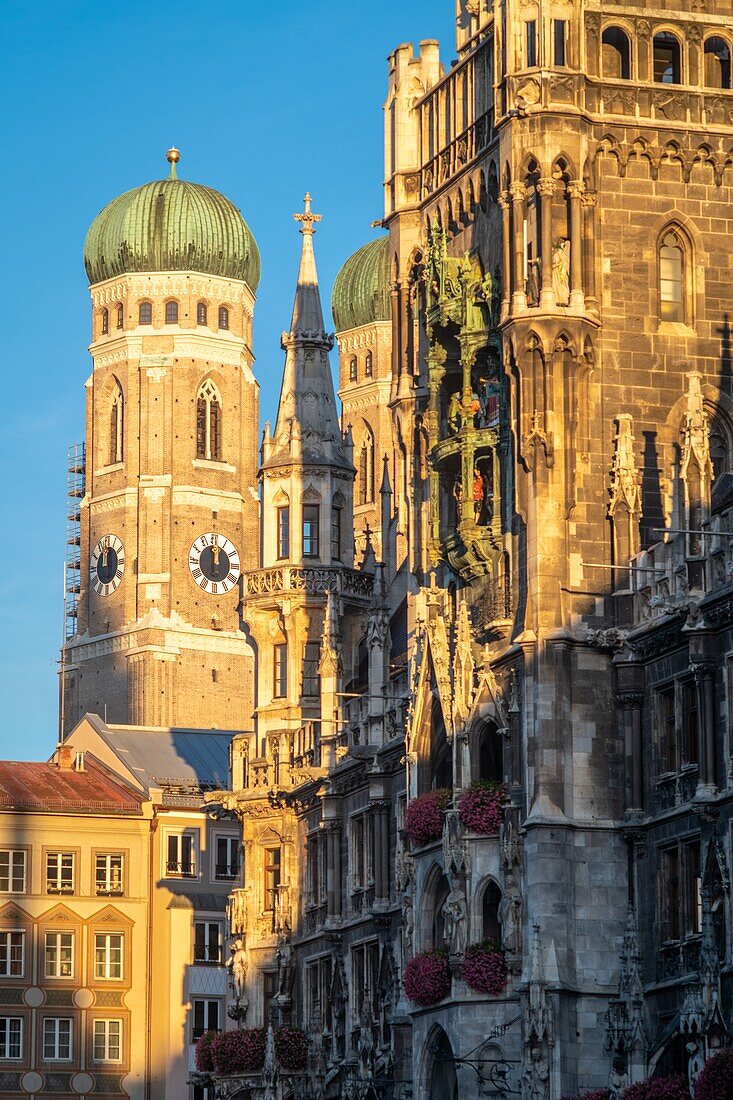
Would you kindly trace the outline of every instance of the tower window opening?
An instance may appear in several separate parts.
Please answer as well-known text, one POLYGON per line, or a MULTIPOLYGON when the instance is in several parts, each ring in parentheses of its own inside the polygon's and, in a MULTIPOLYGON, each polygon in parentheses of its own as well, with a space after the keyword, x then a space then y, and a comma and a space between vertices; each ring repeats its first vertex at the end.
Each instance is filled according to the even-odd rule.
POLYGON ((227 330, 229 329, 229 311, 227 307, 221 306, 218 312, 218 326, 220 329, 227 330))
POLYGON ((288 559, 290 550, 290 509, 288 504, 277 508, 277 553, 278 559, 288 559))
POLYGON ((529 20, 526 24, 526 67, 531 68, 536 67, 538 63, 537 38, 537 25, 535 20, 529 20))
POLYGON ((303 556, 308 557, 318 558, 320 553, 319 542, 319 506, 306 504, 303 508, 302 530, 303 556))
POLYGON ((117 307, 117 329, 119 330, 123 329, 124 325, 124 306, 120 303, 117 307))
POLYGON ((331 512, 331 557, 333 561, 337 562, 341 560, 341 544, 342 540, 341 511, 341 507, 333 506, 331 512))
POLYGON ((373 432, 367 424, 366 430, 359 456, 358 473, 358 503, 362 505, 372 502, 374 498, 375 483, 374 464, 375 445, 373 432))
POLYGON ((174 300, 170 300, 165 303, 165 324, 178 324, 179 311, 178 302, 174 300))
POLYGON ((207 306, 206 302, 201 301, 197 303, 197 325, 207 325, 207 306))
POLYGON ((145 301, 139 304, 139 325, 152 325, 152 303, 145 301))
POLYGON ((629 38, 621 28, 615 27, 608 27, 602 34, 602 56, 603 76, 607 78, 630 80, 630 51, 629 38))
POLYGON ((103 336, 109 334, 109 313, 107 308, 104 308, 101 315, 102 319, 102 323, 101 332, 103 336))
POLYGON ((302 686, 301 693, 303 697, 318 697, 320 693, 320 678, 319 674, 320 652, 320 644, 317 640, 304 643, 303 652, 302 686))
POLYGON ((565 67, 567 64, 567 30, 568 26, 567 21, 555 19, 553 22, 553 43, 554 65, 558 67, 565 67))
POLYGON ((681 84, 681 50, 679 41, 672 33, 664 32, 654 36, 654 81, 659 83, 672 84, 681 84))
POLYGON ((715 36, 706 40, 704 49, 705 57, 705 87, 723 90, 731 90, 731 52, 727 41, 719 36, 715 36))
POLYGON ((207 379, 202 385, 197 396, 197 458, 215 461, 221 461, 222 409, 221 398, 218 390, 211 379, 207 379))
POLYGON ((281 847, 265 849, 265 911, 274 911, 276 907, 277 896, 281 881, 281 847))
POLYGON ((663 238, 659 255, 660 289, 660 312, 661 320, 667 322, 684 322, 684 252, 679 238, 674 231, 670 231, 663 238))
POLYGON ((365 377, 373 377, 373 356, 371 351, 366 353, 365 366, 365 377))
POLYGON ((110 428, 108 461, 110 465, 123 462, 124 399, 120 384, 116 383, 110 410, 110 428))
POLYGON ((287 643, 279 643, 274 646, 273 654, 274 662, 274 673, 273 694, 274 698, 285 698, 287 694, 287 643))
POLYGON ((357 357, 352 357, 350 361, 349 368, 349 381, 357 381, 358 376, 357 357))

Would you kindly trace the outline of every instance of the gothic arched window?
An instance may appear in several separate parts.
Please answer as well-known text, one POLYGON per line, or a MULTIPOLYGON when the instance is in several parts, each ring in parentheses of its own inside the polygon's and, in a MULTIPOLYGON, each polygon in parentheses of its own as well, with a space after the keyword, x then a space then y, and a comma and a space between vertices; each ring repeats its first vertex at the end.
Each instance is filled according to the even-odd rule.
POLYGON ((609 27, 604 30, 602 37, 602 60, 603 76, 607 78, 628 80, 630 76, 630 48, 629 39, 625 31, 618 27, 609 27))
POLYGON ((165 303, 165 324, 178 324, 179 310, 178 302, 174 300, 170 300, 165 303))
POLYGON ((117 330, 123 329, 124 325, 124 306, 120 303, 117 307, 117 330))
POLYGON ((102 335, 107 335, 109 332, 109 313, 107 308, 103 308, 101 315, 101 331, 102 335))
POLYGON ((152 304, 148 301, 144 301, 139 303, 139 325, 148 325, 152 324, 152 304))
POLYGON ((229 311, 227 307, 221 306, 218 312, 218 325, 219 329, 228 330, 229 328, 229 311))
POLYGON ((499 917, 502 893, 498 885, 492 880, 487 885, 483 895, 482 904, 482 939, 493 941, 497 947, 501 947, 501 930, 499 917))
POLYGON ((681 84, 681 48, 680 43, 676 36, 669 32, 663 32, 654 36, 654 81, 659 83, 672 84, 681 84))
POLYGON ((197 325, 207 325, 207 304, 203 301, 199 301, 197 304, 197 325))
POLYGON ((660 317, 663 322, 685 322, 684 267, 684 248, 680 236, 674 229, 670 229, 662 236, 659 252, 659 273, 660 317))
POLYGON ((357 381, 357 361, 356 357, 352 357, 350 361, 349 368, 349 381, 357 381))
POLYGON ((704 49, 705 57, 705 87, 723 90, 731 90, 731 53, 729 43, 717 35, 706 40, 704 49))
POLYGON ((119 383, 116 379, 110 407, 110 419, 108 465, 112 465, 123 461, 124 400, 122 390, 119 383))
POLYGON ((362 505, 373 502, 374 498, 375 479, 374 468, 374 454, 375 450, 374 435, 369 425, 365 423, 365 432, 359 456, 358 473, 358 503, 362 505))
POLYGON ((209 378, 201 385, 197 398, 197 458, 221 461, 222 427, 222 406, 220 394, 213 381, 209 378))
POLYGON ((368 351, 366 355, 365 362, 365 377, 373 377, 373 359, 372 352, 368 351))

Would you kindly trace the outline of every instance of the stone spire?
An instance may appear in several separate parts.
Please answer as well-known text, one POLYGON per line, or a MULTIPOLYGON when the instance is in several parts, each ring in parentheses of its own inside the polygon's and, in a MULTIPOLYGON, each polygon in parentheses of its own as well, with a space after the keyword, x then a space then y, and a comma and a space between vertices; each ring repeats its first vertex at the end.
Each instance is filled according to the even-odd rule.
POLYGON ((310 194, 305 194, 304 211, 293 216, 301 224, 302 249, 290 329, 282 335, 281 344, 286 353, 286 357, 274 435, 263 442, 263 467, 286 462, 328 464, 351 469, 338 418, 329 358, 329 353, 333 345, 333 336, 325 331, 313 245, 314 226, 322 217, 312 212, 310 194))

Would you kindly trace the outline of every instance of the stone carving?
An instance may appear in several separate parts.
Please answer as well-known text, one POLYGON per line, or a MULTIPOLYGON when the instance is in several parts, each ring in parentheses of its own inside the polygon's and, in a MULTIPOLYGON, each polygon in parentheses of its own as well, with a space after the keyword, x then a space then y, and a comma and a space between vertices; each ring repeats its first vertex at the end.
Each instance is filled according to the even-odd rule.
POLYGON ((554 243, 552 257, 552 270, 553 286, 557 304, 563 306, 569 305, 570 296, 570 241, 566 239, 557 239, 554 243))
POLYGON ((523 1070, 522 1077, 525 1100, 549 1100, 549 1087, 550 1067, 541 1047, 532 1047, 529 1059, 523 1070))
POLYGON ((447 875, 465 873, 469 870, 469 858, 467 849, 463 839, 463 835, 459 811, 452 808, 446 812, 443 831, 443 856, 444 870, 447 875))
POLYGON ((442 909, 444 924, 444 942, 451 956, 456 957, 462 957, 465 951, 467 939, 467 905, 465 892, 462 888, 459 877, 455 875, 450 878, 451 889, 442 909))
POLYGON ((235 936, 244 936, 247 931, 247 889, 237 889, 232 891, 227 900, 227 917, 230 935, 235 936))
POLYGON ((513 870, 508 870, 505 879, 505 886, 499 914, 502 932, 502 946, 507 953, 516 954, 521 953, 522 939, 522 899, 513 870))
POLYGON ((413 900, 411 894, 404 894, 402 902, 402 961, 403 967, 412 956, 414 937, 414 917, 413 900))
POLYGON ((236 1002, 242 1000, 245 994, 247 971, 247 957, 243 939, 237 937, 230 946, 230 958, 225 962, 230 974, 230 979, 236 1002))

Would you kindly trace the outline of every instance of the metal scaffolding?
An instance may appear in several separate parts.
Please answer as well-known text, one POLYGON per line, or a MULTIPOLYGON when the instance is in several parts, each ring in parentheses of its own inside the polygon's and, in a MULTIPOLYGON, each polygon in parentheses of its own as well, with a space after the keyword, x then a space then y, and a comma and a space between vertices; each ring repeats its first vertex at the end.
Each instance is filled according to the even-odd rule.
POLYGON ((81 502, 85 493, 86 477, 86 443, 78 443, 70 446, 67 452, 67 502, 66 525, 66 550, 64 576, 64 640, 67 641, 76 634, 80 588, 81 552, 81 502))

